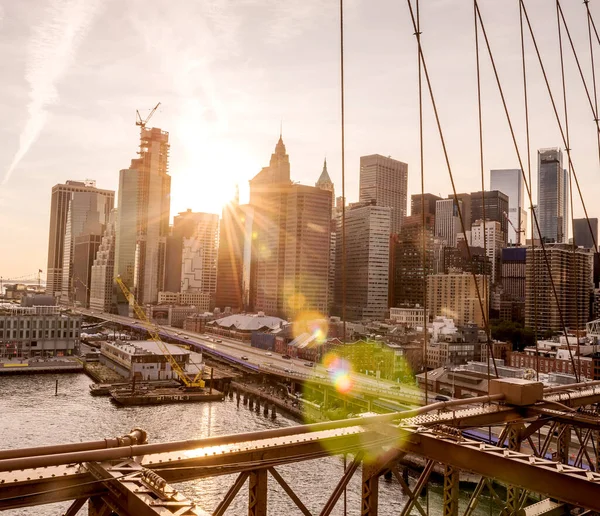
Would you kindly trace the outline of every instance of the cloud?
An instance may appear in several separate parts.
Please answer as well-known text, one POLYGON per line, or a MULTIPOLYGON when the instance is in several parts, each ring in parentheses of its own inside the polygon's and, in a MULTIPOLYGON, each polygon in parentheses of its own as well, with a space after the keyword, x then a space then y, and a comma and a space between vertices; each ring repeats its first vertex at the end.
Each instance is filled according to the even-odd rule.
POLYGON ((19 139, 19 147, 0 184, 5 185, 20 162, 37 138, 44 127, 48 114, 47 108, 58 101, 57 85, 69 68, 79 44, 87 32, 102 0, 51 0, 40 24, 33 28, 27 51, 27 61, 25 77, 29 87, 29 102, 27 107, 28 117, 19 139))

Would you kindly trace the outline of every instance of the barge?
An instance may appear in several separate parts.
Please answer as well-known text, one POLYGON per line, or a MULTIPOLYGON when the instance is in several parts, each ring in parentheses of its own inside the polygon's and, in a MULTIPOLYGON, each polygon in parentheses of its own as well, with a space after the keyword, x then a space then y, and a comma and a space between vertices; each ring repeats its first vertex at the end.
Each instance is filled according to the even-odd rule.
POLYGON ((212 389, 212 393, 209 389, 188 390, 177 388, 156 388, 151 390, 131 392, 131 389, 114 389, 110 391, 111 399, 117 404, 123 406, 133 406, 154 405, 180 403, 223 401, 225 397, 222 392, 212 389))

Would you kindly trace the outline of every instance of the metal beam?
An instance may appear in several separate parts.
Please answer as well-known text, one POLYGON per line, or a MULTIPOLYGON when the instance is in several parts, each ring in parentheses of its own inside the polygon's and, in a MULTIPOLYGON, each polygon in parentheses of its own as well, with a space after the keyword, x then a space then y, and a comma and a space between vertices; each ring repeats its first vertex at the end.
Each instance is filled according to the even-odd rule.
POLYGON ((598 494, 600 487, 600 474, 560 464, 530 455, 468 440, 462 440, 436 435, 426 429, 412 434, 406 433, 402 446, 404 450, 424 456, 437 461, 449 463, 458 468, 473 472, 538 493, 549 495, 556 499, 600 512, 600 498, 598 494))
POLYGON ((269 468, 268 471, 284 490, 304 515, 305 516, 312 516, 310 512, 289 485, 283 478, 275 468, 269 468))
POLYGON ((459 470, 455 468, 451 465, 445 464, 444 469, 443 496, 443 508, 442 512, 443 516, 458 516, 459 481, 459 470))
POLYGON ((378 512, 379 479, 381 472, 381 466, 378 462, 372 463, 367 463, 363 462, 362 472, 361 493, 361 516, 377 516, 378 512))
POLYGON ((267 516, 267 490, 268 486, 267 469, 258 469, 250 472, 249 477, 249 493, 248 516, 267 516))
POLYGON ((362 461, 364 454, 363 452, 359 452, 355 456, 352 462, 347 467, 343 475, 320 513, 320 516, 329 516, 337 503, 340 497, 362 461))
POLYGON ((249 472, 241 472, 234 483, 228 491, 213 513, 213 516, 221 516, 225 514, 225 512, 249 476, 249 472))
POLYGON ((63 515, 64 516, 76 516, 80 510, 85 504, 88 500, 84 498, 79 498, 81 499, 76 499, 69 507, 67 510, 63 515))
POLYGON ((414 490, 407 503, 401 512, 401 516, 406 516, 411 514, 412 509, 417 502, 421 492, 426 485, 428 481, 430 475, 433 469, 434 461, 429 459, 420 475, 414 490))

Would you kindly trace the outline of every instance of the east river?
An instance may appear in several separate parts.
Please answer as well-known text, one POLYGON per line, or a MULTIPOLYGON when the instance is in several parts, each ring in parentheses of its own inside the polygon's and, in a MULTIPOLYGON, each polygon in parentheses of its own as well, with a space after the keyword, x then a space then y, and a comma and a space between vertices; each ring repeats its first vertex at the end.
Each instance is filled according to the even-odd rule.
MULTIPOLYGON (((80 375, 45 375, 0 377, 0 448, 6 449, 94 440, 124 435, 137 426, 147 431, 149 443, 190 439, 291 426, 299 423, 279 414, 274 421, 230 400, 222 402, 119 408, 106 397, 92 397, 89 393, 90 378, 80 375), (58 395, 55 396, 55 379, 59 381, 58 395)), ((278 470, 313 514, 318 514, 341 476, 344 467, 340 457, 331 457, 278 467, 278 470)), ((210 515, 234 481, 235 476, 228 475, 178 484, 177 488, 210 515)), ((380 479, 379 514, 385 516, 398 515, 406 500, 397 482, 380 479)), ((269 477, 268 514, 290 516, 301 513, 273 479, 269 477)), ((69 502, 3 512, 8 515, 62 515, 69 502)), ((360 470, 350 482, 347 492, 347 515, 360 515, 360 470)), ((441 514, 441 486, 435 485, 429 489, 428 497, 421 497, 421 502, 425 508, 428 499, 430 514, 441 514)), ((242 488, 226 514, 239 515, 247 514, 247 490, 242 488)), ((482 515, 499 514, 499 508, 490 509, 485 497, 475 514, 482 515)), ((343 516, 343 498, 332 514, 343 516)), ((463 512, 469 496, 461 490, 461 505, 463 512)), ((81 514, 86 514, 86 509, 82 509, 81 514)))

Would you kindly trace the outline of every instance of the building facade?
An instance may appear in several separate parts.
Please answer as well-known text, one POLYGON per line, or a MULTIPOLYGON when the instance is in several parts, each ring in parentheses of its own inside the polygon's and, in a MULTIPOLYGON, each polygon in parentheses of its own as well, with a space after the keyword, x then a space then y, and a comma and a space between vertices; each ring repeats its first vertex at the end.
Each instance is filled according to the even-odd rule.
POLYGON ((106 224, 110 211, 114 206, 114 191, 98 189, 92 180, 80 181, 69 180, 64 184, 58 184, 52 188, 47 269, 47 283, 46 290, 48 294, 60 297, 64 289, 67 293, 71 291, 71 287, 68 283, 72 280, 72 246, 74 238, 79 235, 99 231, 102 235, 103 228, 99 229, 98 224, 106 224), (67 284, 63 290, 63 279, 66 273, 67 284), (67 260, 65 264, 65 252, 67 260))
POLYGON ((169 133, 157 128, 141 128, 139 158, 132 160, 130 168, 120 171, 118 217, 116 237, 115 272, 133 292, 139 304, 153 303, 157 301, 159 291, 164 290, 166 251, 166 242, 169 231, 171 179, 168 173, 169 143, 169 133))
POLYGON ((455 321, 456 325, 463 326, 470 322, 474 323, 479 327, 485 326, 482 308, 487 319, 489 292, 486 277, 482 275, 474 275, 467 273, 459 274, 433 274, 428 279, 428 310, 433 317, 440 316, 451 318, 455 321), (481 297, 481 305, 479 299, 481 297))
POLYGON ((217 266, 217 282, 215 306, 223 310, 229 307, 233 312, 246 311, 252 311, 250 291, 253 241, 252 237, 254 218, 254 209, 248 205, 241 206, 235 202, 230 202, 223 209, 221 222, 217 266))
POLYGON ((93 310, 109 313, 113 311, 113 307, 116 300, 114 296, 114 279, 115 245, 116 223, 116 210, 112 210, 109 222, 95 257, 90 274, 90 292, 89 307, 93 310))
MULTIPOLYGON (((457 234, 462 231, 458 210, 460 205, 462 210, 462 201, 457 205, 454 199, 445 199, 436 201, 435 226, 435 233, 437 237, 442 238, 447 246, 455 247, 457 242, 457 234)), ((466 225, 464 229, 469 229, 466 225)))
POLYGON ((8 309, 0 309, 0 357, 9 358, 18 358, 68 356, 76 353, 79 349, 81 325, 81 316, 61 312, 60 307, 56 306, 34 306, 32 307, 12 307, 8 309))
POLYGON ((591 251, 583 248, 574 249, 569 244, 547 244, 546 255, 550 268, 549 272, 542 247, 527 248, 526 267, 525 325, 540 330, 562 331, 561 312, 565 326, 569 329, 584 329, 590 313, 590 302, 593 291, 593 255, 591 251), (558 304, 554 294, 550 277, 552 277, 558 298, 558 304))
MULTIPOLYGON (((358 203, 346 209, 346 279, 345 314, 347 320, 381 319, 385 317, 388 307, 389 256, 391 217, 392 208, 368 204, 358 203)), ((335 310, 337 314, 343 315, 343 285, 341 219, 338 220, 336 255, 335 310)))
POLYGON ((524 193, 525 191, 521 169, 496 169, 490 171, 490 189, 504 193, 508 198, 508 218, 509 222, 507 231, 507 242, 509 246, 521 245, 525 245, 527 226, 527 212, 525 209, 525 200, 524 193))
POLYGON ((545 242, 563 243, 567 241, 568 207, 568 177, 563 167, 563 158, 562 151, 558 148, 538 149, 538 195, 537 214, 541 235, 545 242))
POLYGON ((374 202, 378 206, 391 208, 391 233, 397 234, 400 230, 407 208, 407 195, 408 165, 392 158, 376 154, 360 157, 360 169, 359 202, 364 203, 374 202))
POLYGON ((509 224, 508 220, 509 204, 508 196, 504 193, 495 189, 494 191, 476 192, 471 193, 471 211, 473 224, 478 220, 486 220, 498 222, 502 231, 503 241, 503 246, 507 246, 507 237, 509 224))
POLYGON ((411 195, 411 216, 421 215, 423 211, 421 207, 424 200, 425 208, 425 213, 430 215, 435 216, 436 210, 436 203, 438 200, 442 200, 442 198, 433 194, 426 193, 422 196, 421 194, 415 194, 411 195))
POLYGON ((504 243, 504 234, 498 221, 490 220, 486 220, 485 223, 481 220, 476 220, 471 227, 471 242, 473 247, 484 248, 487 256, 491 264, 491 278, 493 283, 500 281, 501 254, 504 243))
POLYGON ((574 244, 579 247, 583 247, 587 249, 597 250, 598 242, 598 218, 589 218, 589 223, 587 218, 578 218, 573 220, 574 235, 573 236, 574 244))

